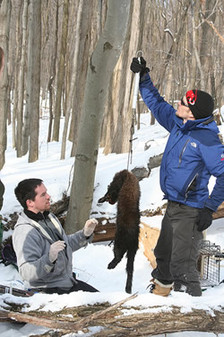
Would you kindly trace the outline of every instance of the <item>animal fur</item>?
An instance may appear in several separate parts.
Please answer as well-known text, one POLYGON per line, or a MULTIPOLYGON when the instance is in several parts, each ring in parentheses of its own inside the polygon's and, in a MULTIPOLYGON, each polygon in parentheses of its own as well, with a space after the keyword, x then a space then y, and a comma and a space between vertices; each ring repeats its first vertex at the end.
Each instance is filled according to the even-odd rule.
POLYGON ((114 244, 114 258, 108 265, 108 269, 113 269, 122 259, 125 253, 127 253, 127 262, 126 266, 127 276, 126 287, 125 289, 127 293, 131 293, 135 255, 138 249, 139 230, 140 214, 139 209, 140 189, 138 180, 134 174, 127 170, 123 170, 117 173, 116 173, 111 183, 108 187, 107 193, 103 197, 98 200, 99 203, 108 202, 111 204, 117 203, 117 211, 116 230, 114 244))

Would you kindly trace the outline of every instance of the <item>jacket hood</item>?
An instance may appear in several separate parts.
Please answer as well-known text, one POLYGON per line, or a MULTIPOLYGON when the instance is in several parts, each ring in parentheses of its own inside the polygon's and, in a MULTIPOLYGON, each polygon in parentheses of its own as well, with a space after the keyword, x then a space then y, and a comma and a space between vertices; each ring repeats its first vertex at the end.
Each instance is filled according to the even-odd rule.
POLYGON ((24 220, 25 220, 27 224, 32 226, 31 221, 31 219, 27 217, 25 213, 23 211, 19 214, 18 219, 16 223, 15 228, 21 225, 24 225, 24 220))
MULTIPOLYGON (((21 225, 29 225, 36 228, 37 229, 43 233, 46 237, 51 239, 48 234, 45 228, 41 224, 41 222, 39 224, 39 220, 35 220, 31 218, 28 217, 25 213, 26 212, 21 212, 19 215, 15 228, 21 225)), ((50 221, 53 224, 60 234, 62 234, 62 228, 58 220, 53 214, 54 213, 47 213, 49 219, 48 220, 43 218, 41 221, 50 221)))

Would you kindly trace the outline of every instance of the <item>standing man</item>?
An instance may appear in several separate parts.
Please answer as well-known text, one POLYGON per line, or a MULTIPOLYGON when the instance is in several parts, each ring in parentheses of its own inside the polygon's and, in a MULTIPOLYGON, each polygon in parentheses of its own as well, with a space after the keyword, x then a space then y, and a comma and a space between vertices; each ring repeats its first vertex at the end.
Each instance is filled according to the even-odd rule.
POLYGON ((80 248, 84 247, 92 240, 95 227, 98 223, 96 219, 87 220, 82 230, 70 235, 66 235, 58 219, 50 212, 50 197, 44 184, 41 179, 27 179, 20 182, 15 189, 15 194, 18 200, 25 210, 20 214, 13 233, 13 245, 16 253, 19 272, 24 280, 28 281, 30 286, 49 294, 54 293, 62 294, 80 290, 92 292, 99 291, 88 284, 76 279, 75 275, 72 271, 72 253, 80 248))
POLYGON ((212 224, 212 214, 224 200, 224 147, 221 143, 218 136, 219 130, 213 118, 214 103, 212 97, 206 92, 199 90, 189 90, 179 102, 176 110, 162 98, 150 79, 149 70, 146 66, 146 61, 141 57, 141 64, 135 57, 131 64, 131 70, 135 73, 140 72, 140 92, 145 103, 158 121, 170 134, 163 156, 160 172, 160 184, 165 197, 168 201, 167 209, 162 222, 160 235, 154 251, 157 263, 157 267, 152 272, 153 278, 151 292, 158 295, 168 296, 172 288, 176 291, 184 291, 193 296, 202 296, 198 272, 196 267, 199 251, 199 245, 202 238, 202 232, 212 224), (208 185, 210 175, 216 176, 216 182, 211 194, 209 196, 208 185))
MULTIPOLYGON (((4 64, 4 52, 2 48, 0 46, 0 81, 3 72, 4 64)), ((0 179, 0 210, 1 210, 3 203, 3 197, 5 189, 4 185, 0 179)), ((2 216, 0 214, 0 246, 2 242, 3 232, 3 228, 1 220, 2 220, 2 216)))

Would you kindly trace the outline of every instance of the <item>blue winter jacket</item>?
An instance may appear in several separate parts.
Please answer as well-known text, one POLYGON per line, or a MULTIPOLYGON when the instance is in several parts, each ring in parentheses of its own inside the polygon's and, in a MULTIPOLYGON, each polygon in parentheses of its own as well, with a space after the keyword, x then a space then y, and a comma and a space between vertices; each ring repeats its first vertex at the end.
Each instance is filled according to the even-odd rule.
POLYGON ((164 198, 172 201, 176 201, 192 207, 200 208, 207 207, 215 211, 224 200, 224 146, 222 145, 218 136, 219 131, 215 122, 212 117, 198 120, 190 120, 183 124, 183 120, 176 116, 176 110, 162 98, 153 84, 148 74, 141 79, 140 86, 141 95, 145 103, 158 121, 170 134, 163 156, 160 172, 160 180, 161 188, 164 193, 164 198), (209 179, 211 175, 216 176, 216 182, 211 194, 209 196, 208 185, 209 179))

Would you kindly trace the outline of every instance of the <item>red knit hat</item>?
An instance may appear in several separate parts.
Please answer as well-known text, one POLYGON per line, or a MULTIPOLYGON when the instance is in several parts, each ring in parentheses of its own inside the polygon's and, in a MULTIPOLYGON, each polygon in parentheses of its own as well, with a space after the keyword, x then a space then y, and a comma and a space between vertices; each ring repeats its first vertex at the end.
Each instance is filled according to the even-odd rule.
POLYGON ((200 119, 208 117, 212 115, 214 108, 214 102, 212 96, 207 93, 203 91, 194 89, 192 90, 187 91, 186 96, 187 102, 190 109, 195 118, 196 119, 200 119))

